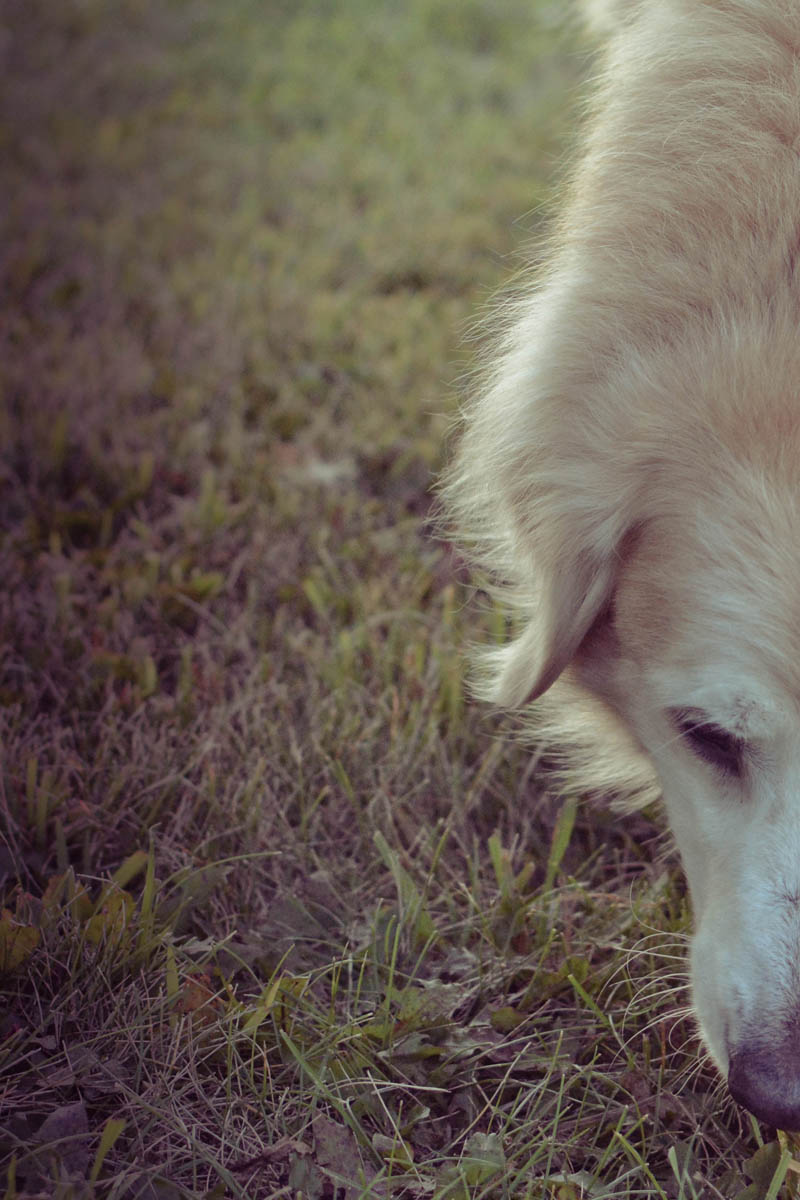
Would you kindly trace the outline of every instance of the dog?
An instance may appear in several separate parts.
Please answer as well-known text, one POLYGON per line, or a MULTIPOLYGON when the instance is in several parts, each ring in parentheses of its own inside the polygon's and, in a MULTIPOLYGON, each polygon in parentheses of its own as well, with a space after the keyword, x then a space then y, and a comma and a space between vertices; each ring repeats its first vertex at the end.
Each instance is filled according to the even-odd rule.
POLYGON ((464 417, 459 445, 443 483, 444 505, 456 537, 517 625, 513 640, 480 654, 476 691, 499 706, 545 708, 538 724, 565 761, 569 786, 640 802, 660 794, 687 875, 695 924, 690 961, 692 997, 702 1039, 737 1101, 772 1127, 800 1130, 800 4, 795 0, 643 0, 604 5, 595 1, 595 25, 615 24, 600 64, 584 142, 537 281, 507 309, 498 348, 464 417))

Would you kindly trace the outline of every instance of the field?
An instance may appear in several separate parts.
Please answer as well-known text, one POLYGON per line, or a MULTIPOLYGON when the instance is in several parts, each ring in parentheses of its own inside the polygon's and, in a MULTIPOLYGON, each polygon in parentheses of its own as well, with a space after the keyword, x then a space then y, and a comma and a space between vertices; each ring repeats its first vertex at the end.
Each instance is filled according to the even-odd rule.
POLYGON ((434 534, 432 484, 446 457, 449 429, 486 342, 479 321, 548 222, 572 142, 591 49, 544 0, 352 0, 339 4, 308 0, 7 0, 0 9, 2 203, 0 207, 1 654, 0 703, 0 1194, 13 1198, 304 1197, 308 1200, 636 1197, 772 1200, 797 1194, 794 1149, 739 1113, 701 1057, 688 1010, 683 960, 691 921, 681 873, 656 810, 620 817, 598 801, 552 795, 545 766, 514 723, 468 701, 466 647, 504 634, 503 617, 469 588, 456 549, 434 534))

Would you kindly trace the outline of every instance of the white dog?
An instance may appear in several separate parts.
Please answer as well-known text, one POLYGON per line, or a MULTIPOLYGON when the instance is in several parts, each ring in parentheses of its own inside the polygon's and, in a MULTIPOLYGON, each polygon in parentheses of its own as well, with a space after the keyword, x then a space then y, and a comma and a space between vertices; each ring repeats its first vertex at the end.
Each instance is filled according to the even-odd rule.
POLYGON ((609 46, 587 138, 541 280, 514 311, 482 392, 467 412, 464 435, 443 492, 460 536, 519 622, 516 640, 483 656, 481 693, 502 705, 519 706, 543 694, 549 735, 565 756, 574 785, 640 799, 660 791, 688 875, 696 921, 691 968, 694 1002, 704 1039, 737 1100, 773 1126, 800 1129, 800 3, 796 0, 642 0, 618 4, 621 19, 609 46))

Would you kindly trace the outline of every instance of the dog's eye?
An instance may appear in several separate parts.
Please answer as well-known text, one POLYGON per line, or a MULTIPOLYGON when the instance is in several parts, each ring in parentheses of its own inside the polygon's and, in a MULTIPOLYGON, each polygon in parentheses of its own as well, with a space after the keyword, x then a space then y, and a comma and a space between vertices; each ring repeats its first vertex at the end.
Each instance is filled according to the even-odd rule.
POLYGON ((693 752, 705 761, 731 775, 739 776, 742 772, 746 744, 742 739, 712 722, 708 721, 705 714, 698 710, 681 710, 671 715, 681 734, 693 752))

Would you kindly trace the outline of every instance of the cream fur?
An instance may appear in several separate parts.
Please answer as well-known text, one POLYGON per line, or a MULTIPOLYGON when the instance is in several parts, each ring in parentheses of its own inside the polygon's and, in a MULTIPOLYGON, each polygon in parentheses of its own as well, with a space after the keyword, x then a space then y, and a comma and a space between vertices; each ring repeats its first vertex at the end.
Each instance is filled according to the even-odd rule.
MULTIPOLYGON (((800 1029, 792 982, 800 977, 800 916, 790 916, 756 877, 780 877, 783 897, 800 893, 800 704, 800 6, 796 0, 641 0, 638 4, 597 1, 589 6, 597 29, 617 20, 594 95, 584 147, 549 245, 546 268, 506 316, 504 333, 481 390, 464 415, 463 437, 442 492, 459 538, 519 626, 516 640, 481 654, 478 691, 497 704, 518 707, 543 694, 531 717, 562 756, 567 785, 641 801, 661 792, 688 874, 704 956, 692 966, 695 1000, 704 1037, 723 1072, 737 1056, 735 1091, 747 1100, 742 1061, 763 1063, 785 1028, 800 1029), (668 714, 683 708, 701 709, 716 724, 740 730, 748 745, 747 779, 725 780, 687 746, 668 714), (754 898, 758 922, 743 907, 743 888, 754 898)), ((796 1094, 779 1113, 800 1122, 800 1055, 796 1094)))

